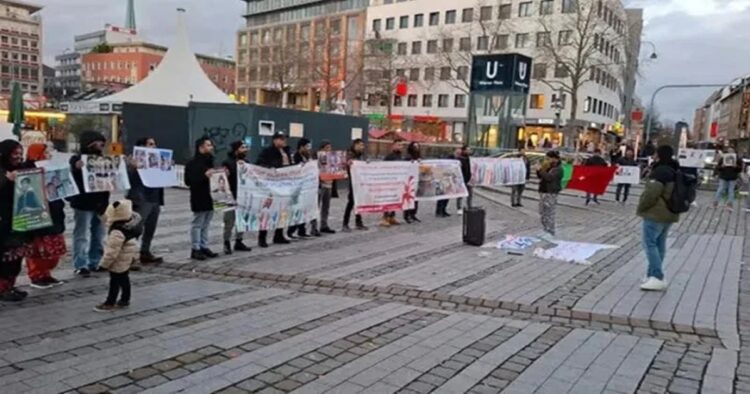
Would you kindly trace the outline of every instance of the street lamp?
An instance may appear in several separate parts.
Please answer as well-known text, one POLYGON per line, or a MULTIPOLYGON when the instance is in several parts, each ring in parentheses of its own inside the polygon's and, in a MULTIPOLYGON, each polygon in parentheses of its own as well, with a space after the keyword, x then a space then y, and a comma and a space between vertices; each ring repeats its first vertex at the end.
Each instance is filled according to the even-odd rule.
POLYGON ((654 43, 650 41, 642 41, 642 43, 650 45, 652 48, 652 52, 650 56, 648 57, 652 60, 656 60, 658 57, 656 47, 654 43))
POLYGON ((652 118, 654 110, 654 105, 655 99, 659 92, 666 89, 696 88, 720 87, 722 88, 727 86, 729 84, 677 84, 673 85, 664 85, 656 89, 652 95, 649 106, 647 118, 646 131, 646 142, 650 141, 652 118))

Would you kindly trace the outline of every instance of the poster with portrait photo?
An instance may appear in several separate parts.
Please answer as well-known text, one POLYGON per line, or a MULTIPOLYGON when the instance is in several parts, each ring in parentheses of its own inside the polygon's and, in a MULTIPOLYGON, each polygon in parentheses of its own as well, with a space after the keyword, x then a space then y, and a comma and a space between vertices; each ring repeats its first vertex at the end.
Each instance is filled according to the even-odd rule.
POLYGON ((173 162, 173 151, 166 149, 160 149, 140 147, 135 147, 133 153, 139 175, 145 187, 156 188, 172 187, 177 185, 177 174, 173 162))
POLYGON ((84 164, 82 171, 84 187, 86 193, 99 192, 125 191, 131 188, 127 174, 126 159, 124 156, 110 156, 82 155, 81 159, 84 164))
POLYGON ((55 201, 80 194, 80 191, 73 177, 69 163, 51 160, 49 161, 38 161, 35 163, 36 167, 44 169, 44 185, 46 194, 48 201, 55 201))
POLYGON ((13 201, 13 207, 12 230, 18 232, 26 232, 44 228, 53 225, 46 196, 44 186, 44 170, 39 168, 17 172, 15 183, 13 201))
POLYGON ((273 121, 266 120, 262 120, 260 121, 259 122, 259 135, 262 136, 273 136, 275 133, 275 122, 273 121))
POLYGON ((223 211, 232 210, 235 205, 235 201, 232 195, 226 172, 222 169, 210 170, 210 189, 214 210, 223 211))

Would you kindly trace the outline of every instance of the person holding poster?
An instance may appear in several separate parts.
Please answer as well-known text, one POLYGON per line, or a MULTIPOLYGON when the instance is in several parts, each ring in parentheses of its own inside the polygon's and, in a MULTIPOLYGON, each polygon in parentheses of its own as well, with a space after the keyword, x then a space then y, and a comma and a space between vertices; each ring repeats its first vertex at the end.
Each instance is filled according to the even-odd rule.
MULTIPOLYGON (((594 151, 594 155, 585 160, 584 164, 585 166, 600 167, 607 167, 608 165, 605 159, 601 157, 602 150, 597 149, 594 151)), ((586 193, 585 205, 589 205, 592 200, 595 204, 599 205, 598 196, 597 194, 590 193, 586 193)))
MULTIPOLYGON (((65 229, 64 201, 61 199, 48 202, 52 226, 30 232, 31 240, 31 248, 26 259, 27 273, 32 287, 39 289, 46 289, 63 283, 55 278, 50 274, 57 266, 62 256, 67 253, 64 235, 65 229)), ((23 167, 34 168, 36 161, 51 160, 51 151, 46 144, 31 144, 27 150, 27 161, 23 167)))
POLYGON ((101 158, 105 147, 106 139, 102 134, 96 131, 86 131, 81 134, 79 141, 80 145, 80 153, 71 157, 70 161, 71 169, 75 182, 82 193, 68 198, 70 205, 74 211, 73 250, 73 264, 76 275, 85 278, 89 277, 92 271, 98 271, 99 262, 103 254, 103 246, 105 231, 104 224, 100 218, 104 213, 109 203, 110 192, 105 191, 85 193, 82 155, 86 155, 91 159, 101 158))
MULTIPOLYGON (((461 168, 465 184, 468 192, 468 197, 466 198, 467 208, 471 208, 472 196, 473 191, 470 182, 472 178, 470 155, 471 157, 471 149, 468 145, 464 145, 456 151, 456 157, 461 163, 461 168)), ((463 214, 462 205, 462 198, 458 198, 456 206, 457 208, 457 215, 461 216, 463 214)))
MULTIPOLYGON (((282 132, 278 132, 273 135, 272 145, 265 148, 260 154, 256 164, 263 167, 270 168, 280 168, 292 165, 294 164, 289 148, 287 145, 286 135, 282 132)), ((285 238, 283 228, 277 228, 275 231, 273 241, 274 244, 290 244, 289 240, 285 238)), ((259 231, 258 245, 262 248, 268 248, 267 237, 267 231, 259 231)))
MULTIPOLYGON (((312 149, 310 140, 306 138, 301 138, 298 142, 297 149, 293 157, 293 162, 297 164, 303 164, 309 162, 312 157, 312 149)), ((306 231, 307 223, 289 227, 287 231, 288 238, 295 238, 294 234, 297 233, 299 237, 304 238, 308 237, 307 230, 306 231)), ((313 235, 318 237, 323 235, 313 228, 313 235)))
POLYGON ((561 165, 560 156, 557 151, 547 151, 545 160, 538 169, 537 174, 540 180, 539 185, 539 195, 540 193, 539 208, 542 225, 545 231, 555 237, 555 222, 557 198, 562 188, 563 169, 561 165))
MULTIPOLYGON (((421 161, 421 148, 419 144, 415 142, 411 142, 407 148, 407 160, 414 162, 421 161)), ((416 216, 418 209, 418 202, 415 200, 413 209, 405 210, 404 213, 404 221, 409 224, 416 222, 418 223, 422 222, 416 216)))
MULTIPOLYGON (((625 156, 619 158, 616 164, 620 166, 636 166, 638 165, 635 159, 635 153, 632 147, 627 147, 625 152, 625 156)), ((631 184, 623 183, 618 183, 616 190, 616 202, 620 203, 623 205, 625 204, 628 198, 631 184), (620 199, 622 193, 622 202, 620 199)))
MULTIPOLYGON (((231 255, 233 252, 232 246, 234 246, 234 251, 249 252, 253 250, 243 243, 243 233, 236 230, 235 226, 236 222, 236 210, 232 209, 223 211, 223 219, 224 229, 223 233, 224 251, 225 255, 231 255), (235 232, 234 245, 232 245, 232 237, 233 230, 235 232)), ((238 162, 244 162, 248 151, 247 145, 242 141, 235 141, 230 144, 230 150, 227 158, 222 164, 228 173, 229 188, 233 199, 237 200, 238 176, 238 162)))
MULTIPOLYGON (((402 141, 394 141, 391 146, 391 152, 385 156, 384 161, 403 161, 402 150, 402 141)), ((396 218, 396 213, 393 211, 389 212, 385 212, 383 215, 383 219, 380 226, 387 227, 400 224, 396 218)))
MULTIPOLYGON (((317 235, 322 233, 331 234, 336 234, 335 230, 330 228, 328 222, 331 198, 334 197, 338 197, 335 185, 335 181, 331 180, 323 180, 321 176, 319 187, 318 203, 320 210, 320 227, 318 227, 318 221, 314 219, 312 224, 313 230, 313 235, 317 235)), ((329 156, 325 154, 332 152, 332 146, 329 140, 323 140, 321 143, 319 148, 320 152, 325 153, 319 155, 319 163, 321 166, 325 166, 329 156)))
MULTIPOLYGON (((515 185, 512 186, 511 203, 511 207, 523 207, 522 202, 521 204, 523 191, 525 190, 525 183, 521 184, 515 185)), ((523 148, 519 149, 520 157, 523 161, 526 169, 526 183, 530 178, 530 163, 528 158, 526 154, 526 150, 523 148)))
POLYGON ((214 206, 210 188, 210 180, 214 165, 214 145, 209 137, 204 136, 195 141, 195 155, 187 164, 185 168, 185 182, 190 190, 190 203, 193 216, 191 227, 191 242, 192 246, 190 259, 201 261, 219 256, 208 248, 209 232, 210 223, 213 217, 214 206))
POLYGON ((17 171, 23 169, 23 148, 16 140, 5 140, 0 143, 0 301, 17 302, 23 300, 29 294, 15 288, 16 278, 20 274, 22 261, 29 253, 28 241, 30 236, 25 233, 17 233, 12 230, 15 184, 17 171))
MULTIPOLYGON (((359 160, 365 160, 365 145, 363 140, 358 138, 353 141, 348 153, 347 161, 348 169, 348 176, 350 182, 347 200, 347 204, 345 208, 342 231, 347 232, 351 231, 349 224, 352 210, 354 209, 354 202, 353 187, 351 179, 351 166, 354 161, 359 160)), ((355 218, 356 229, 364 231, 369 230, 363 223, 362 216, 356 213, 355 218)))
MULTIPOLYGON (((132 201, 134 211, 138 213, 142 220, 144 228, 141 240, 139 264, 157 264, 163 262, 163 258, 153 255, 151 251, 151 244, 158 224, 161 208, 164 204, 164 188, 153 188, 145 186, 139 170, 140 166, 144 164, 145 155, 135 154, 134 159, 128 166, 128 177, 131 187, 126 195, 127 199, 132 201)), ((135 146, 153 149, 157 148, 156 139, 149 137, 136 140, 135 146)), ((140 266, 135 263, 131 269, 138 270, 140 266)), ((140 150, 136 151, 142 153, 146 151, 140 150)))
POLYGON ((727 210, 733 210, 733 205, 735 201, 735 192, 736 184, 742 169, 741 164, 737 159, 735 151, 731 148, 727 148, 726 153, 718 155, 718 162, 716 168, 716 172, 718 173, 719 181, 713 204, 714 208, 718 207, 719 203, 724 199, 724 194, 726 194, 727 210))

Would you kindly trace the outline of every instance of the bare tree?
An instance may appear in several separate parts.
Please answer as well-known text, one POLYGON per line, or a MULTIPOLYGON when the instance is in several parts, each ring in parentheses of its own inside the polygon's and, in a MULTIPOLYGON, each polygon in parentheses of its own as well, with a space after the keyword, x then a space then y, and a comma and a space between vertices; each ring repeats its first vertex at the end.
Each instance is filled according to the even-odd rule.
POLYGON ((346 49, 341 46, 349 44, 342 37, 332 34, 330 30, 326 40, 317 46, 320 50, 316 51, 312 69, 312 78, 319 91, 320 111, 326 111, 336 107, 336 103, 341 95, 346 97, 349 92, 360 92, 361 77, 364 70, 361 45, 349 45, 346 49))
POLYGON ((400 76, 396 75, 397 65, 400 61, 396 52, 397 41, 393 39, 386 39, 382 38, 376 33, 375 37, 365 41, 365 63, 363 83, 366 97, 369 106, 386 107, 386 114, 389 118, 392 113, 394 91, 401 78, 400 76))
POLYGON ((278 98, 275 103, 285 109, 288 105, 288 101, 289 93, 302 85, 304 74, 300 72, 304 66, 307 55, 304 48, 300 49, 301 45, 299 46, 294 42, 286 42, 283 44, 272 48, 270 52, 271 59, 263 59, 269 55, 261 51, 261 62, 271 62, 269 80, 272 86, 268 86, 269 90, 280 93, 278 98))

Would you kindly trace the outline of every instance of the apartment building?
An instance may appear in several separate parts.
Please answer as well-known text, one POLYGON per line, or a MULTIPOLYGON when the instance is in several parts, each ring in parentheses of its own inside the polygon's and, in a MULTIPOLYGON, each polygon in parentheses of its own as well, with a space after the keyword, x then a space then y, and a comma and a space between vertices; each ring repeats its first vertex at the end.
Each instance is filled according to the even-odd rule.
POLYGON ((12 0, 0 0, 0 96, 10 96, 13 82, 19 82, 22 91, 33 96, 40 96, 43 91, 42 58, 42 21, 38 14, 42 7, 24 1, 12 0))

